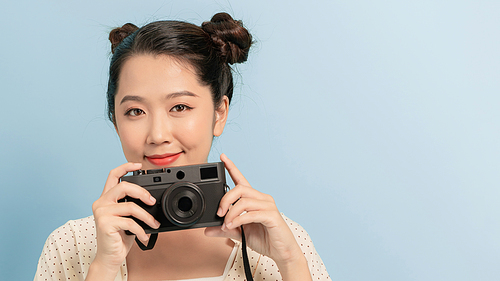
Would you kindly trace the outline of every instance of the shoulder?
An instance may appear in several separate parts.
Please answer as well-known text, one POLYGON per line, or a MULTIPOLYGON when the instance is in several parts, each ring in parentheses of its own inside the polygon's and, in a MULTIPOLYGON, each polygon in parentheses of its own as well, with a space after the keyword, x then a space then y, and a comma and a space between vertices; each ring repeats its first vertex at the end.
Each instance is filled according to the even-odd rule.
POLYGON ((298 223, 285 216, 282 212, 281 215, 283 219, 287 224, 290 229, 294 235, 297 241, 298 242, 303 240, 305 242, 312 242, 308 234, 304 228, 298 223))
MULTIPOLYGON (((96 237, 94 217, 91 216, 76 220, 71 220, 66 223, 52 232, 46 242, 50 241, 50 245, 54 245, 57 247, 53 250, 57 250, 61 254, 78 254, 81 258, 86 259, 90 258, 95 252, 97 247, 96 242, 96 237)), ((48 244, 46 243, 44 250, 50 248, 48 244)))
POLYGON ((289 228, 293 234, 298 244, 302 250, 307 259, 307 257, 314 254, 315 252, 314 246, 312 240, 306 230, 298 223, 292 220, 287 217, 282 213, 281 212, 282 217, 287 224, 289 228))
POLYGON ((94 258, 97 249, 94 218, 92 216, 81 219, 69 221, 52 232, 47 239, 43 248, 38 264, 35 280, 50 280, 56 277, 67 280, 82 280, 86 275, 91 262, 94 258))
POLYGON ((285 216, 282 212, 281 214, 283 218, 294 235, 296 240, 308 262, 309 267, 311 274, 313 280, 331 280, 324 264, 321 258, 315 248, 313 242, 311 238, 307 232, 301 225, 285 216))

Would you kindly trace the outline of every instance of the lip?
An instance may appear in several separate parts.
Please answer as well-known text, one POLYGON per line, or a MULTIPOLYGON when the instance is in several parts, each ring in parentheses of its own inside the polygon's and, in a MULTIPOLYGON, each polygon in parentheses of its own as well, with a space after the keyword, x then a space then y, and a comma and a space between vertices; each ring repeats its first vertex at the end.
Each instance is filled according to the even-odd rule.
POLYGON ((160 155, 154 155, 146 156, 146 159, 152 164, 156 166, 169 166, 179 158, 182 152, 178 152, 180 153, 168 153, 160 155))

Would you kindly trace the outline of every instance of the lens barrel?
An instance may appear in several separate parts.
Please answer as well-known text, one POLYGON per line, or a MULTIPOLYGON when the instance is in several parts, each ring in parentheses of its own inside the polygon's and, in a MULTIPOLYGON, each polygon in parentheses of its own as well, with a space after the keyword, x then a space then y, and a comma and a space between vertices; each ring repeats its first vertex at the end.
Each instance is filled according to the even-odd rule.
POLYGON ((202 190, 195 184, 188 182, 177 182, 170 186, 163 194, 161 202, 163 213, 168 220, 175 225, 182 227, 188 227, 196 223, 202 216, 205 210, 205 202, 202 190))

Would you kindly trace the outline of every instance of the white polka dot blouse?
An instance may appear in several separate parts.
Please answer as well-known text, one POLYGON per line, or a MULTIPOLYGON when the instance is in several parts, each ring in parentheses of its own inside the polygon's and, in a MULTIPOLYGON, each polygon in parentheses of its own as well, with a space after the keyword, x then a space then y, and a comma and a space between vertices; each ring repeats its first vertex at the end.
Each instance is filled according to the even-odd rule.
MULTIPOLYGON (((97 251, 95 225, 93 216, 81 219, 69 221, 57 229, 48 237, 39 260, 34 280, 38 281, 55 280, 84 280, 97 251)), ((299 224, 283 216, 289 227, 292 231, 308 262, 310 272, 313 280, 318 281, 330 280, 329 275, 308 234, 299 224)), ((248 256, 254 281, 282 281, 278 268, 273 260, 248 248, 248 256)), ((239 281, 246 280, 244 271, 242 254, 240 242, 234 241, 238 250, 231 268, 223 279, 225 281, 239 281)), ((125 260, 114 281, 127 281, 127 267, 125 260)))

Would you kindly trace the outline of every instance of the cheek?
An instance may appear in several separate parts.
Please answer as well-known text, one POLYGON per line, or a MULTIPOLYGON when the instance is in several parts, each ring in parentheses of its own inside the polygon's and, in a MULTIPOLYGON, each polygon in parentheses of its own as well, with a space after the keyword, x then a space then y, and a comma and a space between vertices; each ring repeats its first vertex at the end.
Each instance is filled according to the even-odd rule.
POLYGON ((213 136, 213 122, 212 118, 208 118, 205 116, 200 116, 186 122, 177 130, 179 139, 186 147, 191 148, 200 147, 198 146, 206 147, 206 146, 210 147, 213 136))
POLYGON ((144 142, 142 137, 143 133, 140 130, 140 128, 132 128, 129 126, 119 126, 118 131, 124 154, 127 160, 133 162, 141 162, 143 154, 142 151, 144 142))

